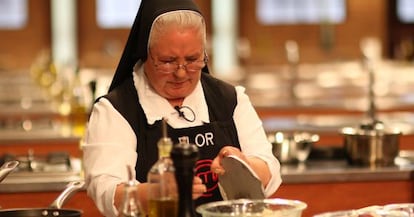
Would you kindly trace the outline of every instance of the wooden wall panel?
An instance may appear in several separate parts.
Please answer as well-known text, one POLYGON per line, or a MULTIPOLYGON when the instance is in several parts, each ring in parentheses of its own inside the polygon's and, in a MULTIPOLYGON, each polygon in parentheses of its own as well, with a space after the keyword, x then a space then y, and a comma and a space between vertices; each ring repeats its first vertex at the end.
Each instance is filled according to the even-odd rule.
POLYGON ((20 30, 4 30, 0 29, 0 69, 28 69, 33 60, 42 49, 50 49, 51 42, 50 19, 50 0, 28 0, 28 10, 29 12, 27 26, 20 30))
MULTIPOLYGON (((255 1, 247 0, 239 0, 240 28, 239 26, 240 36, 250 40, 252 48, 252 56, 245 63, 256 65, 269 65, 286 63, 284 48, 284 42, 289 39, 297 40, 300 46, 302 62, 317 62, 342 59, 354 59, 360 57, 359 40, 364 37, 369 36, 379 37, 385 45, 388 45, 388 20, 387 10, 388 0, 347 0, 348 14, 346 23, 334 26, 334 37, 335 43, 333 49, 328 52, 323 50, 320 45, 320 25, 270 26, 265 26, 258 24, 255 18, 255 1)), ((28 0, 30 12, 28 26, 20 31, 10 31, 0 30, 0 68, 27 68, 41 49, 50 48, 51 41, 50 24, 50 0, 28 0)), ((81 67, 115 68, 117 64, 129 32, 129 29, 102 30, 96 26, 95 1, 77 1, 78 7, 78 19, 79 55, 81 67)), ((207 20, 207 29, 211 34, 211 0, 196 0, 207 20)))
MULTIPOLYGON (((103 29, 99 28, 96 22, 95 1, 78 1, 79 21, 78 20, 79 30, 78 34, 79 36, 79 57, 81 66, 90 67, 115 69, 118 63, 126 42, 130 30, 126 28, 122 29, 103 29)), ((211 16, 210 9, 210 0, 195 0, 204 16, 208 18, 211 16)), ((210 30, 210 18, 206 20, 208 32, 210 30)))
POLYGON ((122 51, 128 36, 129 30, 127 29, 100 29, 97 24, 96 20, 95 1, 78 1, 78 29, 79 51, 80 67, 109 68, 115 68, 119 60, 122 51))
POLYGON ((300 48, 300 57, 302 62, 318 62, 342 59, 354 59, 360 57, 359 42, 361 38, 370 36, 377 37, 385 43, 386 39, 386 26, 387 12, 386 10, 387 0, 368 0, 364 1, 356 0, 347 0, 347 18, 345 23, 333 26, 334 34, 334 45, 331 51, 326 51, 320 46, 321 30, 321 25, 290 25, 266 26, 259 24, 255 18, 256 9, 255 5, 255 1, 245 0, 240 0, 240 36, 247 38, 251 42, 252 50, 252 57, 247 62, 248 64, 261 65, 286 63, 284 44, 286 40, 296 40, 300 48))

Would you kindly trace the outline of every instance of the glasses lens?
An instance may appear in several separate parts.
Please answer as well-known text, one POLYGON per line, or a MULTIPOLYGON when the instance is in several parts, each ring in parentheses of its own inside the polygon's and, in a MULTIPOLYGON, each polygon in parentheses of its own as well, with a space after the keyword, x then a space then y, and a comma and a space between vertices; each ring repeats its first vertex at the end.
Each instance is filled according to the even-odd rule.
POLYGON ((168 74, 172 73, 176 71, 181 67, 185 70, 189 72, 196 72, 200 70, 205 66, 205 62, 203 61, 193 61, 195 62, 188 63, 185 65, 181 66, 177 64, 171 63, 165 63, 157 65, 157 70, 161 73, 168 74))
POLYGON ((158 71, 165 74, 173 73, 176 70, 177 66, 176 64, 166 63, 165 63, 158 65, 157 68, 158 71))
POLYGON ((186 65, 186 70, 190 72, 195 72, 201 70, 205 65, 204 61, 195 61, 193 62, 192 62, 186 65))

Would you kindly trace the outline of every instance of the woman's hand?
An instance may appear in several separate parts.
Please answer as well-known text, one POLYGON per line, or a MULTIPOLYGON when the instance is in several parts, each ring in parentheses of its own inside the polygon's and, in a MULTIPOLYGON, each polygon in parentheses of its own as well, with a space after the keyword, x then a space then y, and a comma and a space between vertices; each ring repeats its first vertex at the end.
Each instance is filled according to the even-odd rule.
POLYGON ((261 159, 255 157, 247 158, 239 149, 232 146, 226 146, 221 149, 219 153, 214 159, 211 165, 211 171, 219 175, 223 175, 225 171, 221 164, 221 160, 225 157, 229 156, 230 155, 234 155, 248 164, 256 173, 264 186, 268 186, 267 185, 271 177, 270 171, 268 167, 267 166, 266 162, 261 159))
POLYGON ((221 160, 225 157, 226 157, 230 155, 234 155, 236 156, 247 163, 249 163, 249 162, 246 157, 239 149, 232 146, 226 146, 222 148, 219 153, 213 160, 212 164, 211 165, 211 171, 215 173, 220 175, 224 174, 225 171, 221 164, 221 160))
POLYGON ((192 198, 195 199, 199 198, 202 194, 206 192, 206 187, 202 182, 201 178, 197 176, 195 176, 193 180, 193 191, 192 198))

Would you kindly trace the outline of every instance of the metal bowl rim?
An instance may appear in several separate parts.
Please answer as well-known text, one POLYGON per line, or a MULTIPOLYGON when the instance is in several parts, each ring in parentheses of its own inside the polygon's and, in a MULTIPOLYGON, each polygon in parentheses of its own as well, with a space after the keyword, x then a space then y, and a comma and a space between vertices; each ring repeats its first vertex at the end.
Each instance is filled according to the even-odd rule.
POLYGON ((387 209, 403 208, 413 208, 414 210, 414 203, 390 203, 392 204, 387 204, 383 206, 385 210, 386 209, 389 210, 387 209))
POLYGON ((217 216, 227 216, 230 214, 228 213, 219 214, 217 213, 206 209, 222 205, 238 204, 257 203, 263 203, 279 205, 291 205, 295 208, 291 210, 301 211, 307 208, 307 204, 305 202, 298 200, 294 200, 278 198, 269 198, 265 199, 243 199, 229 200, 212 202, 201 205, 196 208, 197 212, 203 215, 211 215, 213 214, 217 216))

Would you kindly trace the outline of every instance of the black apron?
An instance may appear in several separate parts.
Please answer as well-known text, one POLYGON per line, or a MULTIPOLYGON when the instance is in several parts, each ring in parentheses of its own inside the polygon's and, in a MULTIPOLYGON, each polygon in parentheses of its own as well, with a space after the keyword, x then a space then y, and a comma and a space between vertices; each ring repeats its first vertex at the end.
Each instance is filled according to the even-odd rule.
MULTIPOLYGON (((199 151, 200 157, 195 166, 195 174, 199 177, 207 187, 207 191, 199 198, 195 202, 196 206, 209 202, 222 200, 218 187, 218 176, 210 171, 210 166, 214 157, 215 157, 223 146, 229 145, 240 148, 237 133, 233 119, 233 114, 237 101, 236 93, 234 87, 203 72, 201 80, 209 111, 210 122, 201 126, 178 129, 174 129, 168 126, 168 136, 177 144, 180 137, 188 137, 190 142, 197 145, 199 151)), ((156 145, 162 134, 162 125, 161 121, 157 121, 152 125, 147 124, 147 119, 139 101, 132 77, 105 96, 120 113, 129 123, 137 136, 137 147, 138 159, 135 167, 138 181, 143 182, 147 182, 147 173, 152 166, 158 159, 158 150, 156 145)))

